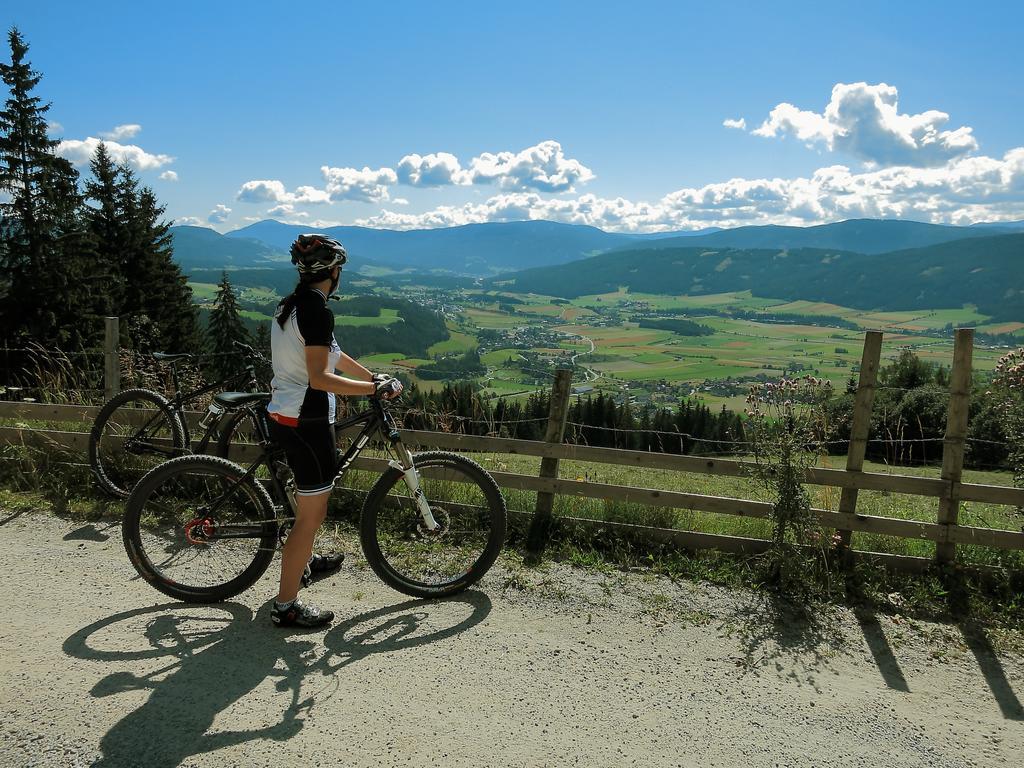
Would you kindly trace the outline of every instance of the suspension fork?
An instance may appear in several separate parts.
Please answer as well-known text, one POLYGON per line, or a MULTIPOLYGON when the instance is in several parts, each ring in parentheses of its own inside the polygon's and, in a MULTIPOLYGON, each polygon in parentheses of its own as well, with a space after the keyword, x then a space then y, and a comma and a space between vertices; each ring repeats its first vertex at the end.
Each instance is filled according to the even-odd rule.
POLYGON ((401 472, 413 498, 425 528, 429 531, 437 531, 440 527, 420 486, 419 476, 414 464, 411 452, 396 435, 391 440, 392 446, 399 459, 388 462, 390 466, 401 472))

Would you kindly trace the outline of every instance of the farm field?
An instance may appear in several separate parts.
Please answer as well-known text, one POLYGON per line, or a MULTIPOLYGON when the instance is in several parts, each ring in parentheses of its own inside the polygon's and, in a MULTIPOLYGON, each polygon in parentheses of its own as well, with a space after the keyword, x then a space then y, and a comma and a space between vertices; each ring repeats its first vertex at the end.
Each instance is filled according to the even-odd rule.
MULTIPOLYGON (((438 357, 478 350, 489 374, 479 382, 487 396, 520 398, 548 385, 553 368, 576 363, 575 383, 614 395, 669 404, 683 397, 697 397, 710 407, 741 410, 750 381, 787 375, 814 375, 828 379, 838 391, 858 370, 865 329, 883 331, 883 360, 893 360, 907 347, 925 361, 950 365, 953 345, 948 326, 974 325, 983 333, 1024 335, 1024 322, 994 322, 971 306, 899 312, 868 312, 825 302, 789 301, 752 296, 749 290, 692 296, 636 293, 624 290, 566 300, 555 296, 485 289, 442 289, 414 285, 397 289, 377 288, 381 295, 410 298, 428 306, 444 307, 450 337, 429 347, 424 358, 406 358, 394 353, 364 356, 368 365, 409 376, 416 382, 415 368, 438 357), (691 336, 660 328, 639 327, 646 317, 657 323, 683 318, 710 329, 709 335, 691 336), (853 328, 814 324, 814 317, 825 323, 839 320, 853 328)), ((268 289, 242 287, 239 294, 249 305, 242 315, 257 322, 271 319, 259 310, 276 297, 268 289)), ((400 321, 395 309, 383 309, 374 317, 337 315, 338 326, 384 326, 400 321)), ((977 371, 990 371, 1005 350, 976 344, 972 363, 977 371)), ((215 283, 192 283, 197 300, 208 305, 217 293, 215 283)), ((427 380, 418 383, 430 390, 443 386, 443 382, 427 380)))
MULTIPOLYGON (((475 290, 458 292, 449 299, 461 310, 448 325, 453 337, 430 348, 430 356, 459 353, 477 347, 490 374, 480 382, 487 396, 520 397, 546 385, 552 370, 576 355, 576 381, 598 391, 670 403, 681 397, 697 397, 711 407, 741 410, 750 380, 788 375, 813 375, 829 379, 837 390, 843 388, 859 366, 865 329, 878 329, 884 333, 883 360, 895 359, 905 347, 929 362, 950 365, 953 345, 947 326, 973 325, 998 333, 1024 333, 1024 322, 992 324, 972 307, 896 312, 867 312, 834 304, 755 297, 748 291, 692 296, 641 294, 623 290, 569 300, 538 294, 475 290), (711 329, 710 335, 687 336, 668 330, 639 327, 638 316, 661 318, 683 317, 711 329), (842 319, 856 328, 811 324, 814 317, 842 319), (730 316, 733 312, 770 312, 771 320, 730 316), (517 344, 501 343, 502 337, 517 344)), ((977 344, 974 353, 974 368, 989 372, 1004 351, 977 344)), ((390 360, 409 369, 415 361, 390 360)))

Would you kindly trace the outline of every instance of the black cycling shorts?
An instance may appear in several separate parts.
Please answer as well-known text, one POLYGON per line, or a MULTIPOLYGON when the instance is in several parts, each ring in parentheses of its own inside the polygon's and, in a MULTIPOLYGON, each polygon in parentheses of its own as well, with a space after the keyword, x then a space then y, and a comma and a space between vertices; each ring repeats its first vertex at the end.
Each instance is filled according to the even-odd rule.
POLYGON ((288 426, 269 418, 268 422, 272 439, 284 449, 288 464, 293 473, 298 495, 312 496, 330 492, 333 488, 337 463, 337 450, 334 426, 325 419, 299 421, 297 426, 288 426))

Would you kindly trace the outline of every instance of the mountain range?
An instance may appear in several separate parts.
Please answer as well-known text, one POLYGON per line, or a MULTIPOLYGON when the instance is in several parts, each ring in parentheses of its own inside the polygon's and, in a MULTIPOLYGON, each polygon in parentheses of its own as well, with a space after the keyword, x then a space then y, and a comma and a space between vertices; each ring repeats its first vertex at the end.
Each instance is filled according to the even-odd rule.
MULTIPOLYGON (((987 225, 980 231, 978 227, 962 227, 898 220, 855 219, 822 225, 803 227, 769 225, 741 227, 687 238, 667 237, 645 245, 646 248, 670 248, 698 246, 740 248, 774 248, 778 249, 807 248, 835 249, 866 254, 878 254, 902 249, 919 248, 962 239, 1024 231, 1024 224, 1016 223, 987 225)), ((636 246, 631 244, 623 247, 632 249, 636 246)))
MULTIPOLYGON (((322 231, 343 241, 350 254, 350 269, 380 275, 382 266, 393 272, 432 274, 433 280, 450 281, 457 276, 483 278, 513 285, 518 290, 568 297, 612 291, 623 285, 637 292, 691 294, 750 289, 759 296, 831 302, 864 309, 901 309, 959 307, 968 302, 998 319, 1024 321, 1024 221, 959 227, 898 220, 859 219, 811 227, 761 226, 702 232, 638 235, 606 232, 593 227, 542 221, 477 224, 442 229, 401 231, 336 226, 322 231)), ((290 285, 293 277, 287 250, 294 237, 309 228, 267 220, 224 235, 203 227, 171 227, 176 258, 186 273, 203 273, 201 281, 212 282, 219 269, 244 270, 246 284, 290 285)))
POLYGON ((1024 232, 962 239, 923 247, 868 254, 837 249, 805 248, 654 247, 609 252, 567 265, 536 268, 494 278, 491 282, 518 292, 531 292, 568 298, 610 292, 623 287, 638 293, 691 295, 750 290, 755 296, 829 303, 869 310, 902 310, 952 308, 973 304, 996 320, 1024 320, 1024 232))
POLYGON ((241 237, 227 237, 209 228, 192 226, 173 226, 170 230, 173 239, 174 259, 187 274, 196 269, 231 269, 256 267, 291 266, 286 247, 282 250, 260 240, 241 237))
MULTIPOLYGON (((328 227, 320 231, 344 243, 356 268, 362 265, 383 266, 398 270, 412 269, 421 272, 440 272, 479 276, 491 275, 505 271, 570 262, 623 245, 680 235, 676 232, 645 235, 610 233, 594 227, 545 221, 472 224, 448 228, 402 231, 349 226, 328 227)), ((229 239, 255 240, 285 252, 299 234, 309 231, 310 227, 265 220, 226 234, 229 239)))
MULTIPOLYGON (((634 234, 612 233, 588 226, 543 221, 473 224, 448 228, 403 231, 350 227, 334 227, 321 230, 344 243, 350 254, 351 268, 384 267, 394 270, 487 277, 506 272, 569 263, 607 251, 687 247, 772 248, 823 248, 871 254, 933 245, 962 239, 1024 231, 1024 222, 968 227, 943 226, 910 221, 861 219, 809 227, 762 226, 680 233, 634 234)), ((265 220, 223 235, 211 229, 187 226, 171 227, 177 259, 185 270, 199 269, 287 266, 289 243, 310 227, 265 220)))

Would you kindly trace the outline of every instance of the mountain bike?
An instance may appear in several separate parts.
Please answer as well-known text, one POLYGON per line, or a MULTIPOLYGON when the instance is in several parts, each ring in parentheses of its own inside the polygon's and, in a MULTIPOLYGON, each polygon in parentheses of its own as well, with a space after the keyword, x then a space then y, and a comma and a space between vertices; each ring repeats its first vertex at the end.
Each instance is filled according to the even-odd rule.
MULTIPOLYGON (((232 394, 234 405, 247 411, 256 426, 258 457, 247 467, 216 456, 189 455, 171 459, 147 473, 130 493, 122 525, 125 549, 135 569, 157 590, 182 601, 207 603, 225 600, 252 586, 267 569, 295 518, 295 486, 282 449, 270 438, 265 407, 268 394, 232 394)), ((394 589, 414 597, 439 597, 461 592, 482 577, 493 564, 505 539, 507 511, 504 499, 493 478, 475 462, 461 455, 438 451, 412 454, 403 443, 387 401, 371 397, 369 408, 334 425, 339 432, 361 426, 358 435, 337 459, 335 488, 374 435, 380 435, 391 457, 385 470, 366 495, 359 521, 360 542, 365 558, 377 576, 394 589)))
POLYGON ((95 480, 104 491, 116 497, 126 498, 139 479, 151 469, 171 458, 194 452, 205 453, 212 442, 216 455, 226 456, 229 444, 240 432, 252 432, 246 416, 215 395, 198 425, 203 434, 194 448, 184 408, 209 393, 244 385, 249 393, 261 389, 256 373, 256 365, 267 360, 250 346, 236 342, 237 347, 247 360, 241 373, 192 391, 181 391, 177 365, 193 360, 193 355, 185 353, 171 354, 153 353, 155 360, 170 364, 173 393, 171 399, 150 389, 136 388, 125 390, 109 399, 99 411, 89 436, 89 460, 95 480))

